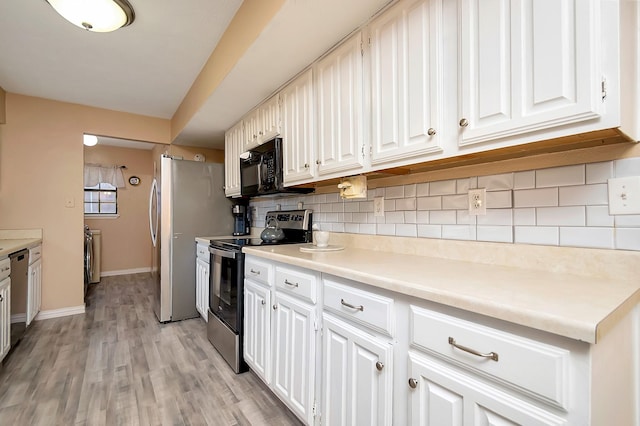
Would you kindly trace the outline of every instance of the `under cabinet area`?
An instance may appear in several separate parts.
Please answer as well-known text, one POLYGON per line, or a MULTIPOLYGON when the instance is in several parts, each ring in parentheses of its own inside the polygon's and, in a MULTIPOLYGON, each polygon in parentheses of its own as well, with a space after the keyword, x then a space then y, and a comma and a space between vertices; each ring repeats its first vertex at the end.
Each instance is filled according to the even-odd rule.
POLYGON ((208 314, 207 312, 209 304, 209 288, 210 266, 210 259, 208 246, 205 244, 196 243, 196 263, 195 267, 196 287, 196 308, 204 322, 208 322, 208 314))

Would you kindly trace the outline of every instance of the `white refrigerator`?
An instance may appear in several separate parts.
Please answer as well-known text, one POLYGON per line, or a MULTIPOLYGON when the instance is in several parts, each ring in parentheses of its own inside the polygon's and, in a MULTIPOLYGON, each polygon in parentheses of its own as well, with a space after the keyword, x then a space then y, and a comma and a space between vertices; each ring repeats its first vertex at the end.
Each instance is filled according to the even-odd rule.
POLYGON ((158 162, 154 162, 154 175, 149 202, 149 215, 150 233, 153 246, 152 274, 154 281, 154 311, 160 322, 176 321, 197 317, 195 281, 195 237, 201 237, 232 234, 233 228, 232 201, 224 196, 224 164, 183 160, 162 155, 158 162))

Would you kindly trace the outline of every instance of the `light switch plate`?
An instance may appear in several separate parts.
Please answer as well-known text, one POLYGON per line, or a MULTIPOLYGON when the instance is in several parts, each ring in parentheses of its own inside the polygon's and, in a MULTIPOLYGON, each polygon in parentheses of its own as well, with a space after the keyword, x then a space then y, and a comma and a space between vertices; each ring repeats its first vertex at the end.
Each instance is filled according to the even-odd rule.
POLYGON ((384 217, 384 197, 375 197, 374 200, 374 217, 384 217))
POLYGON ((633 177, 613 178, 608 180, 609 215, 640 214, 640 175, 633 177))

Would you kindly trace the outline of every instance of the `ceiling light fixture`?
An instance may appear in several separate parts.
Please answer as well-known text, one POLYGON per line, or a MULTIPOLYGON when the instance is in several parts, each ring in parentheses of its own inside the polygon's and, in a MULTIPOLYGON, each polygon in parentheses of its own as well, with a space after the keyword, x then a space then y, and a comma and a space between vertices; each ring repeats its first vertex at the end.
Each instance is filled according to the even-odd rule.
POLYGON ((97 136, 89 134, 84 134, 83 139, 83 144, 86 146, 94 146, 97 144, 98 140, 97 136))
POLYGON ((92 32, 110 32, 131 24, 135 18, 135 14, 132 7, 127 0, 45 0, 63 17, 74 25, 92 32))

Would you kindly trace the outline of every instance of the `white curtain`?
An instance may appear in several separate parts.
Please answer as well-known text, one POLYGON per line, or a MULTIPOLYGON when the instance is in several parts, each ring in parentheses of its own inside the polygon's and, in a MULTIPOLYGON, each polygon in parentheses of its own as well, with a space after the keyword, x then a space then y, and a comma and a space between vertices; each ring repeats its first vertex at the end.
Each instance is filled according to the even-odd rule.
POLYGON ((121 188, 125 187, 125 182, 123 172, 120 166, 114 166, 94 164, 84 164, 84 187, 92 187, 100 183, 109 183, 117 188, 121 188))

